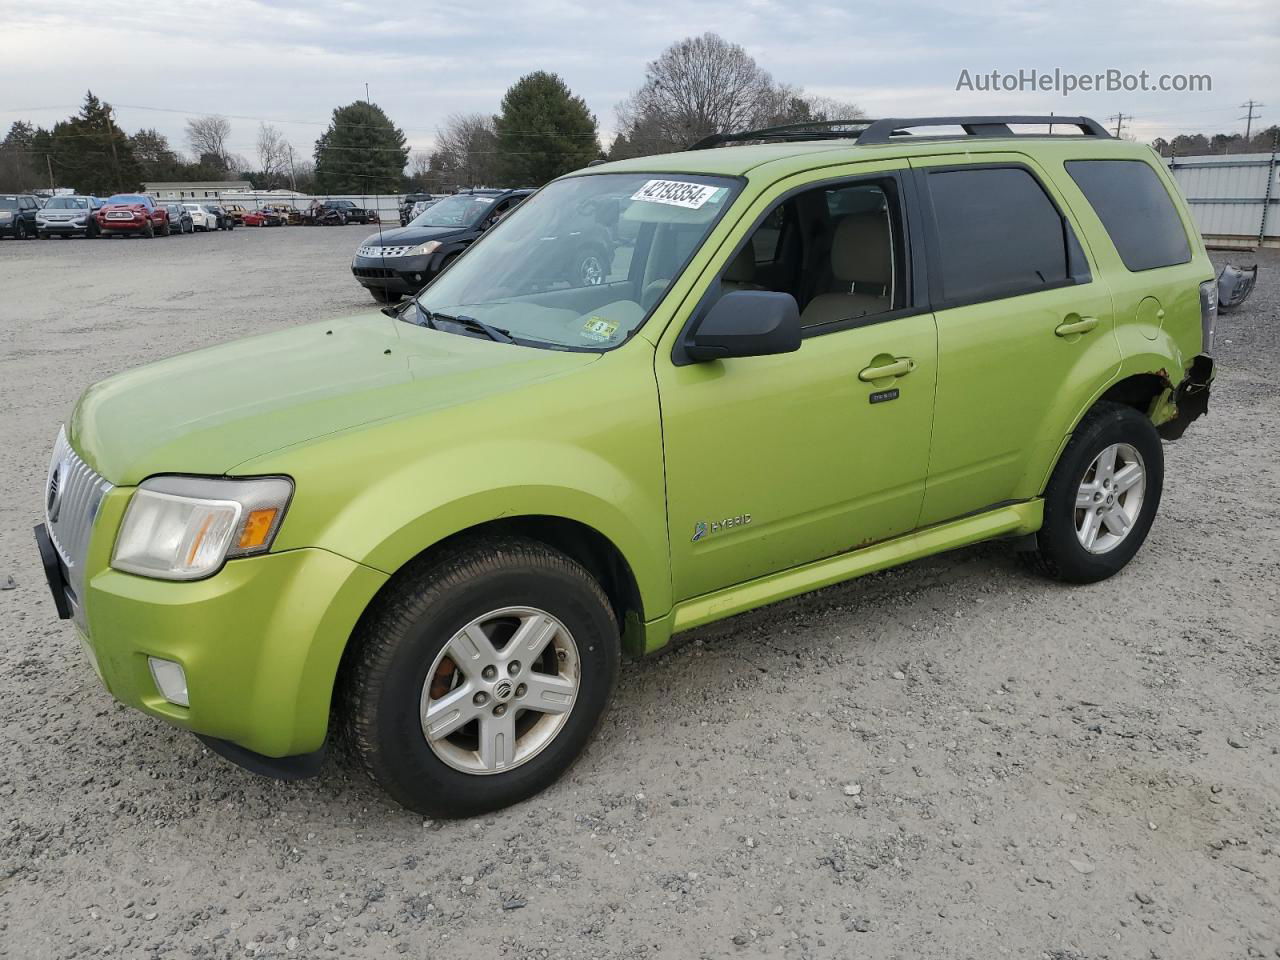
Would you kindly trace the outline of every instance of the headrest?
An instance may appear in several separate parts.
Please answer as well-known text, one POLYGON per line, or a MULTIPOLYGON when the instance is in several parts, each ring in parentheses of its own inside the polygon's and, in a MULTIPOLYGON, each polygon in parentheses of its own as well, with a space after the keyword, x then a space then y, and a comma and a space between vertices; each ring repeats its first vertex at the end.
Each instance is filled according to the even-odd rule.
POLYGON ((836 228, 831 250, 832 272, 839 281, 888 285, 892 283, 892 254, 888 221, 884 211, 850 214, 841 219, 836 228))
POLYGON ((723 278, 726 281, 738 283, 748 283, 753 280, 755 273, 755 262, 753 246, 749 241, 734 258, 726 269, 723 278))

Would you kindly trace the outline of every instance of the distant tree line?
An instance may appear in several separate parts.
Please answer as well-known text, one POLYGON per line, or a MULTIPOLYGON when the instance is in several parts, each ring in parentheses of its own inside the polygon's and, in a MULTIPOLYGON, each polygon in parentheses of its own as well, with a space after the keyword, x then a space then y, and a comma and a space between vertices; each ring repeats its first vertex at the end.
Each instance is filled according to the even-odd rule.
POLYGON ((160 132, 149 128, 128 134, 118 125, 112 106, 88 91, 79 112, 47 129, 16 121, 0 143, 0 190, 24 191, 45 187, 65 187, 101 195, 139 189, 144 181, 205 181, 248 180, 257 189, 287 188, 320 193, 394 193, 406 188, 442 192, 475 186, 536 186, 597 159, 614 159, 679 150, 711 133, 803 121, 862 118, 857 105, 805 94, 800 88, 777 81, 740 47, 711 33, 678 41, 647 65, 641 85, 617 107, 617 134, 607 150, 601 145, 598 120, 557 74, 539 70, 522 77, 507 90, 495 114, 452 114, 438 131, 432 151, 410 155, 403 131, 374 103, 362 100, 337 108, 308 156, 294 148, 277 127, 264 121, 258 125, 255 156, 249 159, 230 150, 231 122, 223 116, 192 116, 185 125, 185 151, 176 150, 160 132))
POLYGON ((1183 134, 1168 140, 1157 138, 1150 145, 1162 156, 1167 157, 1215 154, 1270 153, 1280 138, 1280 126, 1274 125, 1255 133, 1249 139, 1238 133, 1199 134, 1183 134))

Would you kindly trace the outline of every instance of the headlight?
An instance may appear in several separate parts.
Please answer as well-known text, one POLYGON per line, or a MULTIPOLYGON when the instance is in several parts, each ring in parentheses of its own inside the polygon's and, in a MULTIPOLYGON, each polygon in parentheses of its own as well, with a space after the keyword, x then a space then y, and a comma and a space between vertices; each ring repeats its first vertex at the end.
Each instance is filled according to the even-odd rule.
POLYGON ((442 242, 433 240, 420 244, 409 249, 405 255, 408 256, 415 256, 430 255, 440 248, 442 242))
POLYGON ((0 210, 0 220, 8 220, 12 219, 13 215, 11 211, 0 210))
POLYGON ((195 580, 217 573, 226 559, 268 551, 282 520, 294 488, 291 480, 279 477, 241 480, 171 476, 149 478, 140 485, 128 505, 111 561, 113 568, 139 575, 169 580, 195 580))

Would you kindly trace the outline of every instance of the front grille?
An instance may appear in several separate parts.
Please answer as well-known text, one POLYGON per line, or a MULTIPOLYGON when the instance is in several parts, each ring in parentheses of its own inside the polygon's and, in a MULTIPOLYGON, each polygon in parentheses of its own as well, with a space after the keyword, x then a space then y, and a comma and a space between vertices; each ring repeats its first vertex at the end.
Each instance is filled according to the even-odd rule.
POLYGON ((353 272, 355 276, 363 278, 378 279, 390 279, 395 277, 395 271, 385 268, 373 268, 353 267, 353 272))
POLYGON ((358 255, 371 258, 401 257, 406 255, 412 249, 412 245, 387 246, 365 245, 358 248, 358 255))
POLYGON ((105 215, 107 219, 116 220, 131 220, 135 218, 134 213, 124 212, 109 212, 105 215))
POLYGON ((67 571, 67 579, 76 595, 75 606, 79 614, 79 598, 83 592, 84 565, 94 522, 104 497, 113 486, 93 470, 70 446, 63 427, 56 440, 45 491, 45 518, 50 537, 67 571))

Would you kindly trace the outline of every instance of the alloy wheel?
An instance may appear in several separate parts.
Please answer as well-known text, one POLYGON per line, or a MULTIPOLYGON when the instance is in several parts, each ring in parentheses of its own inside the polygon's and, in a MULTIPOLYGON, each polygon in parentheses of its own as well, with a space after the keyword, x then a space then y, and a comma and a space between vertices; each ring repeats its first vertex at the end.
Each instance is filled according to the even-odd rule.
POLYGON ((1103 448, 1086 471, 1078 489, 1075 508, 1075 527, 1078 540, 1084 549, 1094 554, 1103 554, 1112 550, 1127 538, 1141 513, 1146 487, 1146 469, 1142 457, 1135 447, 1126 443, 1116 443, 1103 448))
POLYGON ((427 675, 420 698, 420 725, 430 749, 447 765, 462 772, 482 775, 506 772, 532 759, 552 742, 564 726, 577 698, 582 671, 577 646, 566 626, 546 611, 528 607, 505 607, 485 614, 460 629, 441 650, 427 675))

